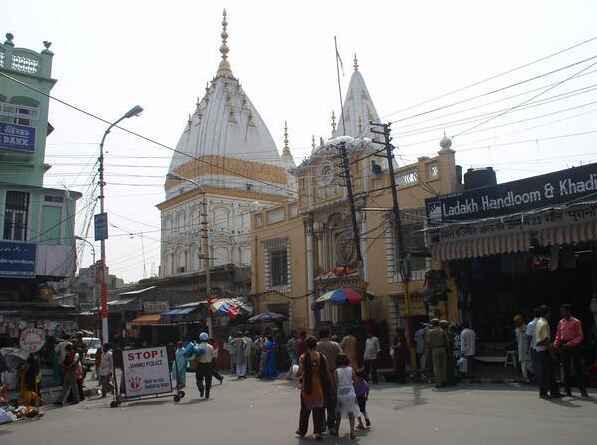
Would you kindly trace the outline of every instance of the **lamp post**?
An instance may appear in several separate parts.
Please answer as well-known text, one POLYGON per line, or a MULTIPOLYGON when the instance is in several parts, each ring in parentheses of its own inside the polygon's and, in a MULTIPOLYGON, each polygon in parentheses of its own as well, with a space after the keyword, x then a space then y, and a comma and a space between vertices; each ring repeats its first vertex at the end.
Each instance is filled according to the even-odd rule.
MULTIPOLYGON (((208 301, 211 293, 211 284, 209 250, 209 238, 208 221, 207 196, 205 190, 201 184, 194 180, 177 175, 173 173, 168 173, 167 179, 184 181, 195 185, 200 192, 202 196, 201 225, 202 252, 204 252, 198 256, 202 259, 205 272, 205 282, 206 294, 208 301)), ((213 322, 212 317, 210 314, 207 319, 209 335, 213 337, 213 322)))
MULTIPOLYGON (((106 254, 105 241, 107 237, 107 233, 100 238, 101 246, 101 260, 100 283, 100 315, 102 323, 102 342, 107 344, 109 340, 108 321, 108 304, 107 306, 108 294, 106 280, 106 254)), ((100 143, 99 168, 100 202, 100 213, 104 214, 105 210, 104 179, 104 145, 106 137, 115 126, 125 119, 137 116, 144 110, 141 106, 136 105, 109 126, 104 133, 100 143)), ((96 238, 97 241, 97 233, 96 238)))

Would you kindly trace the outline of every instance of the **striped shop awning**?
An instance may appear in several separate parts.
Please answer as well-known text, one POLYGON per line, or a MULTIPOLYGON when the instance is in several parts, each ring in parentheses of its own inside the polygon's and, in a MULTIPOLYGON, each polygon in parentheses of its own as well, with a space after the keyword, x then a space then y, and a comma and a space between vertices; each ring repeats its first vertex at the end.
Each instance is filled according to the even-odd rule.
POLYGON ((448 224, 438 228, 426 229, 433 257, 443 261, 522 252, 529 250, 532 239, 536 239, 542 246, 573 244, 597 240, 597 202, 590 202, 564 208, 551 208, 529 213, 465 223, 448 224))

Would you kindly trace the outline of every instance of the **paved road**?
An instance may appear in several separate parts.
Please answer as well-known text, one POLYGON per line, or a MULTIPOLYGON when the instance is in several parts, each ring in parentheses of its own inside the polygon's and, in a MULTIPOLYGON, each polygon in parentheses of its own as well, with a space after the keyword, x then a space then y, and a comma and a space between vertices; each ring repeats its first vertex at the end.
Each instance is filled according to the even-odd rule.
MULTIPOLYGON (((269 445, 311 443, 294 438, 298 413, 298 394, 295 388, 284 381, 266 382, 249 379, 245 381, 226 380, 224 385, 215 387, 212 401, 198 401, 196 389, 191 388, 190 397, 176 405, 169 398, 128 404, 112 410, 105 401, 92 400, 76 406, 50 410, 41 420, 10 425, 0 426, 0 445, 128 445, 179 444, 216 445, 220 444, 269 445)), ((370 405, 373 428, 368 434, 359 436, 358 443, 379 445, 392 444, 427 445, 440 442, 444 445, 562 444, 566 443, 593 444, 597 435, 597 394, 590 400, 566 398, 557 403, 540 400, 533 389, 514 386, 462 386, 442 391, 420 386, 395 386, 387 384, 379 386, 372 391, 370 405)), ((326 439, 325 443, 351 443, 346 438, 326 439)))

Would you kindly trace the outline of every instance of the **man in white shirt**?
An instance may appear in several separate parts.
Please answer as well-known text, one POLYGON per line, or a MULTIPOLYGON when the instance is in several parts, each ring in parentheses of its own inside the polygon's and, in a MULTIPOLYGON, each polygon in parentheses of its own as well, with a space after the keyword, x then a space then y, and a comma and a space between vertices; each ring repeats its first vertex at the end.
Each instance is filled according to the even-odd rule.
POLYGON ((472 374, 472 370, 474 361, 474 357, 476 353, 476 335, 475 331, 470 328, 469 324, 465 322, 463 325, 464 327, 460 335, 461 347, 460 353, 466 362, 466 374, 472 374))
POLYGON ((209 337, 208 333, 202 332, 199 337, 200 343, 195 347, 195 351, 197 363, 196 377, 197 385, 201 398, 210 399, 210 392, 212 384, 212 379, 213 375, 212 371, 214 355, 214 348, 208 343, 209 337))
POLYGON ((536 308, 532 311, 534 312, 534 316, 533 320, 528 323, 526 330, 526 335, 529 339, 530 345, 529 349, 531 357, 531 363, 532 373, 534 376, 535 383, 538 379, 538 372, 539 368, 537 360, 537 351, 535 348, 535 342, 536 326, 538 321, 540 317, 539 308, 536 308))
POLYGON ((371 331, 368 331, 367 337, 365 345, 364 356, 365 372, 368 378, 370 377, 373 384, 378 384, 377 363, 378 356, 381 350, 379 340, 371 331))
POLYGON ((99 376, 101 387, 102 398, 106 397, 108 393, 112 393, 114 388, 112 384, 113 362, 113 354, 108 343, 105 343, 102 348, 102 358, 100 364, 99 372, 99 376))
POLYGON ((535 330, 535 349, 537 352, 537 359, 539 370, 539 382, 540 392, 539 396, 543 399, 560 398, 559 389, 553 378, 553 367, 551 355, 549 349, 551 346, 551 336, 550 325, 548 320, 549 314, 549 308, 544 305, 539 308, 541 317, 537 322, 535 330))

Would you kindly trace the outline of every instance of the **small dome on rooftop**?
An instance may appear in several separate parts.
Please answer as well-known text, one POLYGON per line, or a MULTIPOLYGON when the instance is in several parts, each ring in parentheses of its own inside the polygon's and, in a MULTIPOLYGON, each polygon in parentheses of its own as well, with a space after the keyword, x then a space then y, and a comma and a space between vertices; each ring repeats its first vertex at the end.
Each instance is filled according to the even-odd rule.
POLYGON ((443 150, 447 150, 451 148, 452 144, 452 140, 444 133, 444 135, 440 141, 440 146, 443 150))

